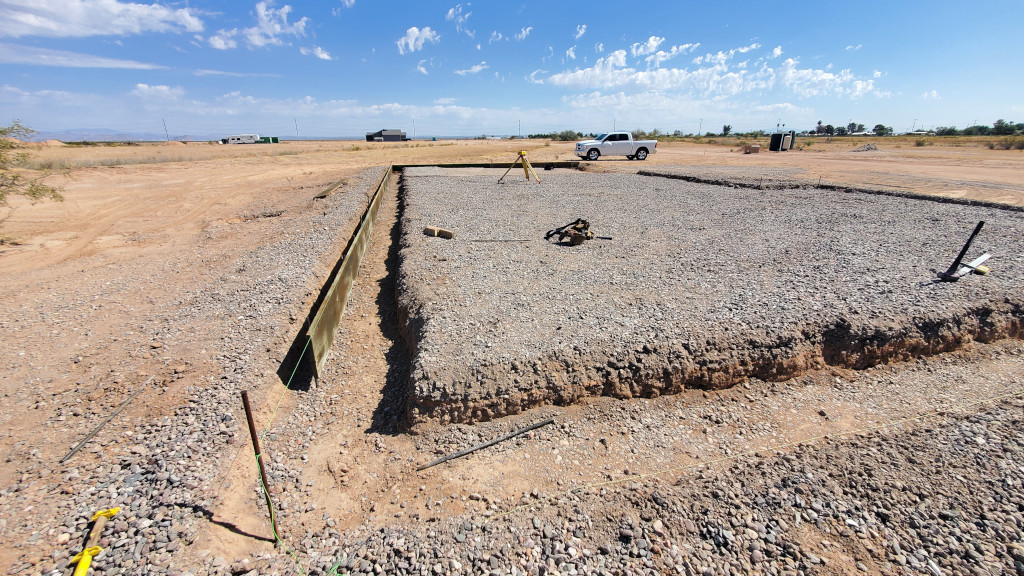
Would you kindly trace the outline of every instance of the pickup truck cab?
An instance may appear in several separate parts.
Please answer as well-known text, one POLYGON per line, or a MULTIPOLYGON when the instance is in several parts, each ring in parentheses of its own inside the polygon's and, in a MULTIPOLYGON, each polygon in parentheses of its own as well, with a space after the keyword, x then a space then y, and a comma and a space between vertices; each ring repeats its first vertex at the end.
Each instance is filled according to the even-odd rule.
POLYGON ((645 160, 649 154, 656 153, 657 140, 633 140, 631 132, 614 132, 606 134, 601 134, 592 140, 576 142, 575 155, 595 162, 601 155, 625 156, 630 160, 634 159, 645 160))

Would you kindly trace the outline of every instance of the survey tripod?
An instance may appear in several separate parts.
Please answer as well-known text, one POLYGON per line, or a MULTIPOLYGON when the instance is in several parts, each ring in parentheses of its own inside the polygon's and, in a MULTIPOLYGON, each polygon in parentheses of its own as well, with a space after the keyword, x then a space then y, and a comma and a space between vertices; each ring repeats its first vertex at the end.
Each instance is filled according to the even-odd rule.
POLYGON ((505 176, 521 161, 525 176, 527 181, 529 181, 532 175, 539 184, 541 182, 534 169, 533 169, 526 156, 526 151, 519 151, 518 156, 516 160, 503 175, 497 183, 501 183, 505 176))

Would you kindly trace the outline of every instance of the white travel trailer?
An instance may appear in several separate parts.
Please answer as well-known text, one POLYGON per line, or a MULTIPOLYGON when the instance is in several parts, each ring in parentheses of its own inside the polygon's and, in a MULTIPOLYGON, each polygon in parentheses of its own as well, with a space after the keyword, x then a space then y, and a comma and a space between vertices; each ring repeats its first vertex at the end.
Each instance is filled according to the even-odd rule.
POLYGON ((242 134, 240 135, 233 135, 221 140, 222 143, 227 144, 254 144, 258 142, 260 138, 258 134, 242 134))

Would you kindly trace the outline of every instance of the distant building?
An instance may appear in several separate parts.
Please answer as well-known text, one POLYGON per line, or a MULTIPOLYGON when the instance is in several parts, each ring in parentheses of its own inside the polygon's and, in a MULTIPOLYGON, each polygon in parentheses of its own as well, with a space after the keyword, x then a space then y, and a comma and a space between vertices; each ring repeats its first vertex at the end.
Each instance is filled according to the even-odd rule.
POLYGON ((395 129, 385 129, 374 132, 368 132, 366 135, 366 141, 369 142, 404 141, 408 140, 406 133, 403 131, 395 129))
POLYGON ((257 134, 242 134, 240 135, 234 135, 221 139, 221 143, 226 144, 255 144, 260 140, 260 136, 257 134))

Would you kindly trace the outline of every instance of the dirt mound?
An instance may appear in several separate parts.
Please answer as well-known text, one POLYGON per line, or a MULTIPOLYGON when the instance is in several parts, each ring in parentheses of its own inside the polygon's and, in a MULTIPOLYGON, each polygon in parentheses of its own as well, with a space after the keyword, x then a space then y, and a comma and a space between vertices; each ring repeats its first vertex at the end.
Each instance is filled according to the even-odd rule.
POLYGON ((66 144, 58 140, 54 139, 50 139, 37 144, 41 147, 65 147, 66 144))
POLYGON ((854 152, 877 151, 878 147, 873 144, 865 144, 850 151, 854 152))

